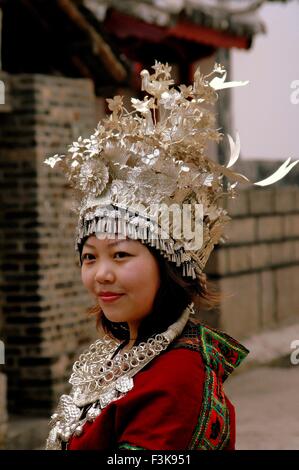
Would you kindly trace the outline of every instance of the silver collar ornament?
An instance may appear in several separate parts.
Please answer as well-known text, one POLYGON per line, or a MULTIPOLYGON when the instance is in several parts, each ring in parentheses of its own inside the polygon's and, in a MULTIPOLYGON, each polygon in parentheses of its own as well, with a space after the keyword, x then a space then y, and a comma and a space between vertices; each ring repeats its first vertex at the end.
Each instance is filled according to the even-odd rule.
POLYGON ((110 403, 123 397, 135 385, 132 377, 168 347, 182 332, 191 314, 195 314, 192 302, 183 312, 179 319, 164 332, 155 336, 125 352, 119 352, 112 360, 111 358, 121 344, 107 335, 90 345, 87 351, 80 355, 79 359, 73 364, 73 372, 69 381, 73 385, 70 395, 61 395, 56 412, 51 416, 50 425, 50 432, 46 444, 46 450, 62 450, 63 443, 67 443, 73 435, 78 436, 82 434, 85 422, 93 422, 110 403))

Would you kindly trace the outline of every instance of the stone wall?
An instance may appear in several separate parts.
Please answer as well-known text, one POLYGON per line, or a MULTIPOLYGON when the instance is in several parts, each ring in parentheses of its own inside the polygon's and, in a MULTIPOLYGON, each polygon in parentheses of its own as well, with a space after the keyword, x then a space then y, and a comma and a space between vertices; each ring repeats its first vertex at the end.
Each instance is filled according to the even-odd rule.
POLYGON ((227 242, 216 249, 211 256, 206 268, 209 277, 215 281, 218 286, 223 297, 220 312, 210 314, 209 320, 229 334, 241 339, 262 331, 299 321, 299 187, 295 186, 258 189, 251 189, 243 190, 237 198, 229 201, 226 208, 233 219, 228 225, 226 230, 227 242))
POLYGON ((88 136, 95 126, 95 101, 92 83, 88 80, 36 75, 11 76, 12 109, 11 113, 0 114, 0 183, 1 213, 0 218, 1 248, 0 253, 1 277, 1 290, 0 309, 4 316, 4 323, 6 351, 6 362, 4 370, 8 379, 8 408, 15 413, 43 413, 52 407, 60 393, 66 390, 70 367, 79 349, 89 343, 95 333, 93 321, 86 318, 85 311, 90 302, 83 289, 78 262, 74 254, 74 230, 76 218, 70 210, 69 198, 64 176, 55 172, 42 162, 46 157, 61 152, 80 134, 88 136))

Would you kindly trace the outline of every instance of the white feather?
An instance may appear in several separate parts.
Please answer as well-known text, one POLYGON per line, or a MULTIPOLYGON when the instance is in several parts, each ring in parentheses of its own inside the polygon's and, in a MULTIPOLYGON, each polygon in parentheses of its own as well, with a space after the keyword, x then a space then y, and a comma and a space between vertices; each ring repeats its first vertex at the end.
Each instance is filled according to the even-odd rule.
POLYGON ((227 136, 229 141, 230 149, 230 158, 228 164, 225 166, 228 168, 234 165, 234 163, 238 160, 240 152, 240 138, 238 133, 236 133, 236 141, 235 143, 233 139, 228 133, 227 136))
POLYGON ((289 163, 291 159, 289 157, 274 173, 265 179, 255 183, 254 184, 258 186, 267 186, 272 184, 284 178, 299 161, 299 160, 294 161, 294 162, 289 165, 289 163))
POLYGON ((235 81, 225 82, 226 76, 226 74, 227 76, 226 71, 222 77, 214 77, 209 83, 209 84, 214 90, 218 90, 228 88, 239 86, 244 86, 248 84, 249 83, 248 79, 247 81, 235 81))

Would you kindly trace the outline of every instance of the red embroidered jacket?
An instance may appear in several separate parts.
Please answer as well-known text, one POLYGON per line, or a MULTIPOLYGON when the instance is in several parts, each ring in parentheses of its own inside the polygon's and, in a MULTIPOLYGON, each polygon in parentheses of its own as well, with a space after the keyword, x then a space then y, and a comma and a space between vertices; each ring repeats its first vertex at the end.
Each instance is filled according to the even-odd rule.
POLYGON ((93 423, 85 423, 83 435, 71 438, 68 445, 68 450, 101 450, 134 449, 163 450, 235 450, 235 414, 234 407, 223 391, 223 383, 227 377, 241 362, 245 358, 249 351, 235 340, 221 331, 189 321, 182 334, 168 349, 150 363, 134 376, 134 388, 122 398, 109 404, 96 419, 93 423))

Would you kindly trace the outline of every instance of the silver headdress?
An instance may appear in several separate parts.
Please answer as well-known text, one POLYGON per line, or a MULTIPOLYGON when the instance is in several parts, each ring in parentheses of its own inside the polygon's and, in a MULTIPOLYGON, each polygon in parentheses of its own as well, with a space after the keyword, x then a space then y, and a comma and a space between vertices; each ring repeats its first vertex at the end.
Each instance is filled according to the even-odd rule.
MULTIPOLYGON (((132 111, 126 110, 121 95, 107 100, 111 114, 99 123, 93 135, 87 139, 80 138, 70 146, 66 155, 56 155, 45 160, 45 164, 61 168, 74 190, 76 208, 79 218, 75 244, 78 250, 84 238, 92 234, 108 233, 112 235, 119 234, 137 239, 156 248, 169 260, 182 268, 182 275, 195 278, 201 274, 212 250, 222 237, 224 226, 230 218, 220 204, 223 195, 234 197, 237 183, 249 181, 246 177, 229 169, 239 157, 240 143, 237 135, 236 142, 228 135, 231 153, 227 166, 220 165, 207 156, 207 144, 211 141, 219 142, 223 135, 215 127, 215 114, 211 109, 217 99, 217 91, 225 88, 244 85, 249 82, 226 82, 226 71, 217 63, 209 75, 203 76, 198 68, 195 73, 193 85, 174 86, 170 65, 155 62, 153 75, 146 70, 141 71, 142 91, 148 94, 142 100, 131 98, 132 111), (225 188, 223 181, 225 176, 228 180, 225 188)), ((270 178, 254 184, 261 186, 272 183, 283 177, 298 161, 291 164, 289 158, 270 178)))

